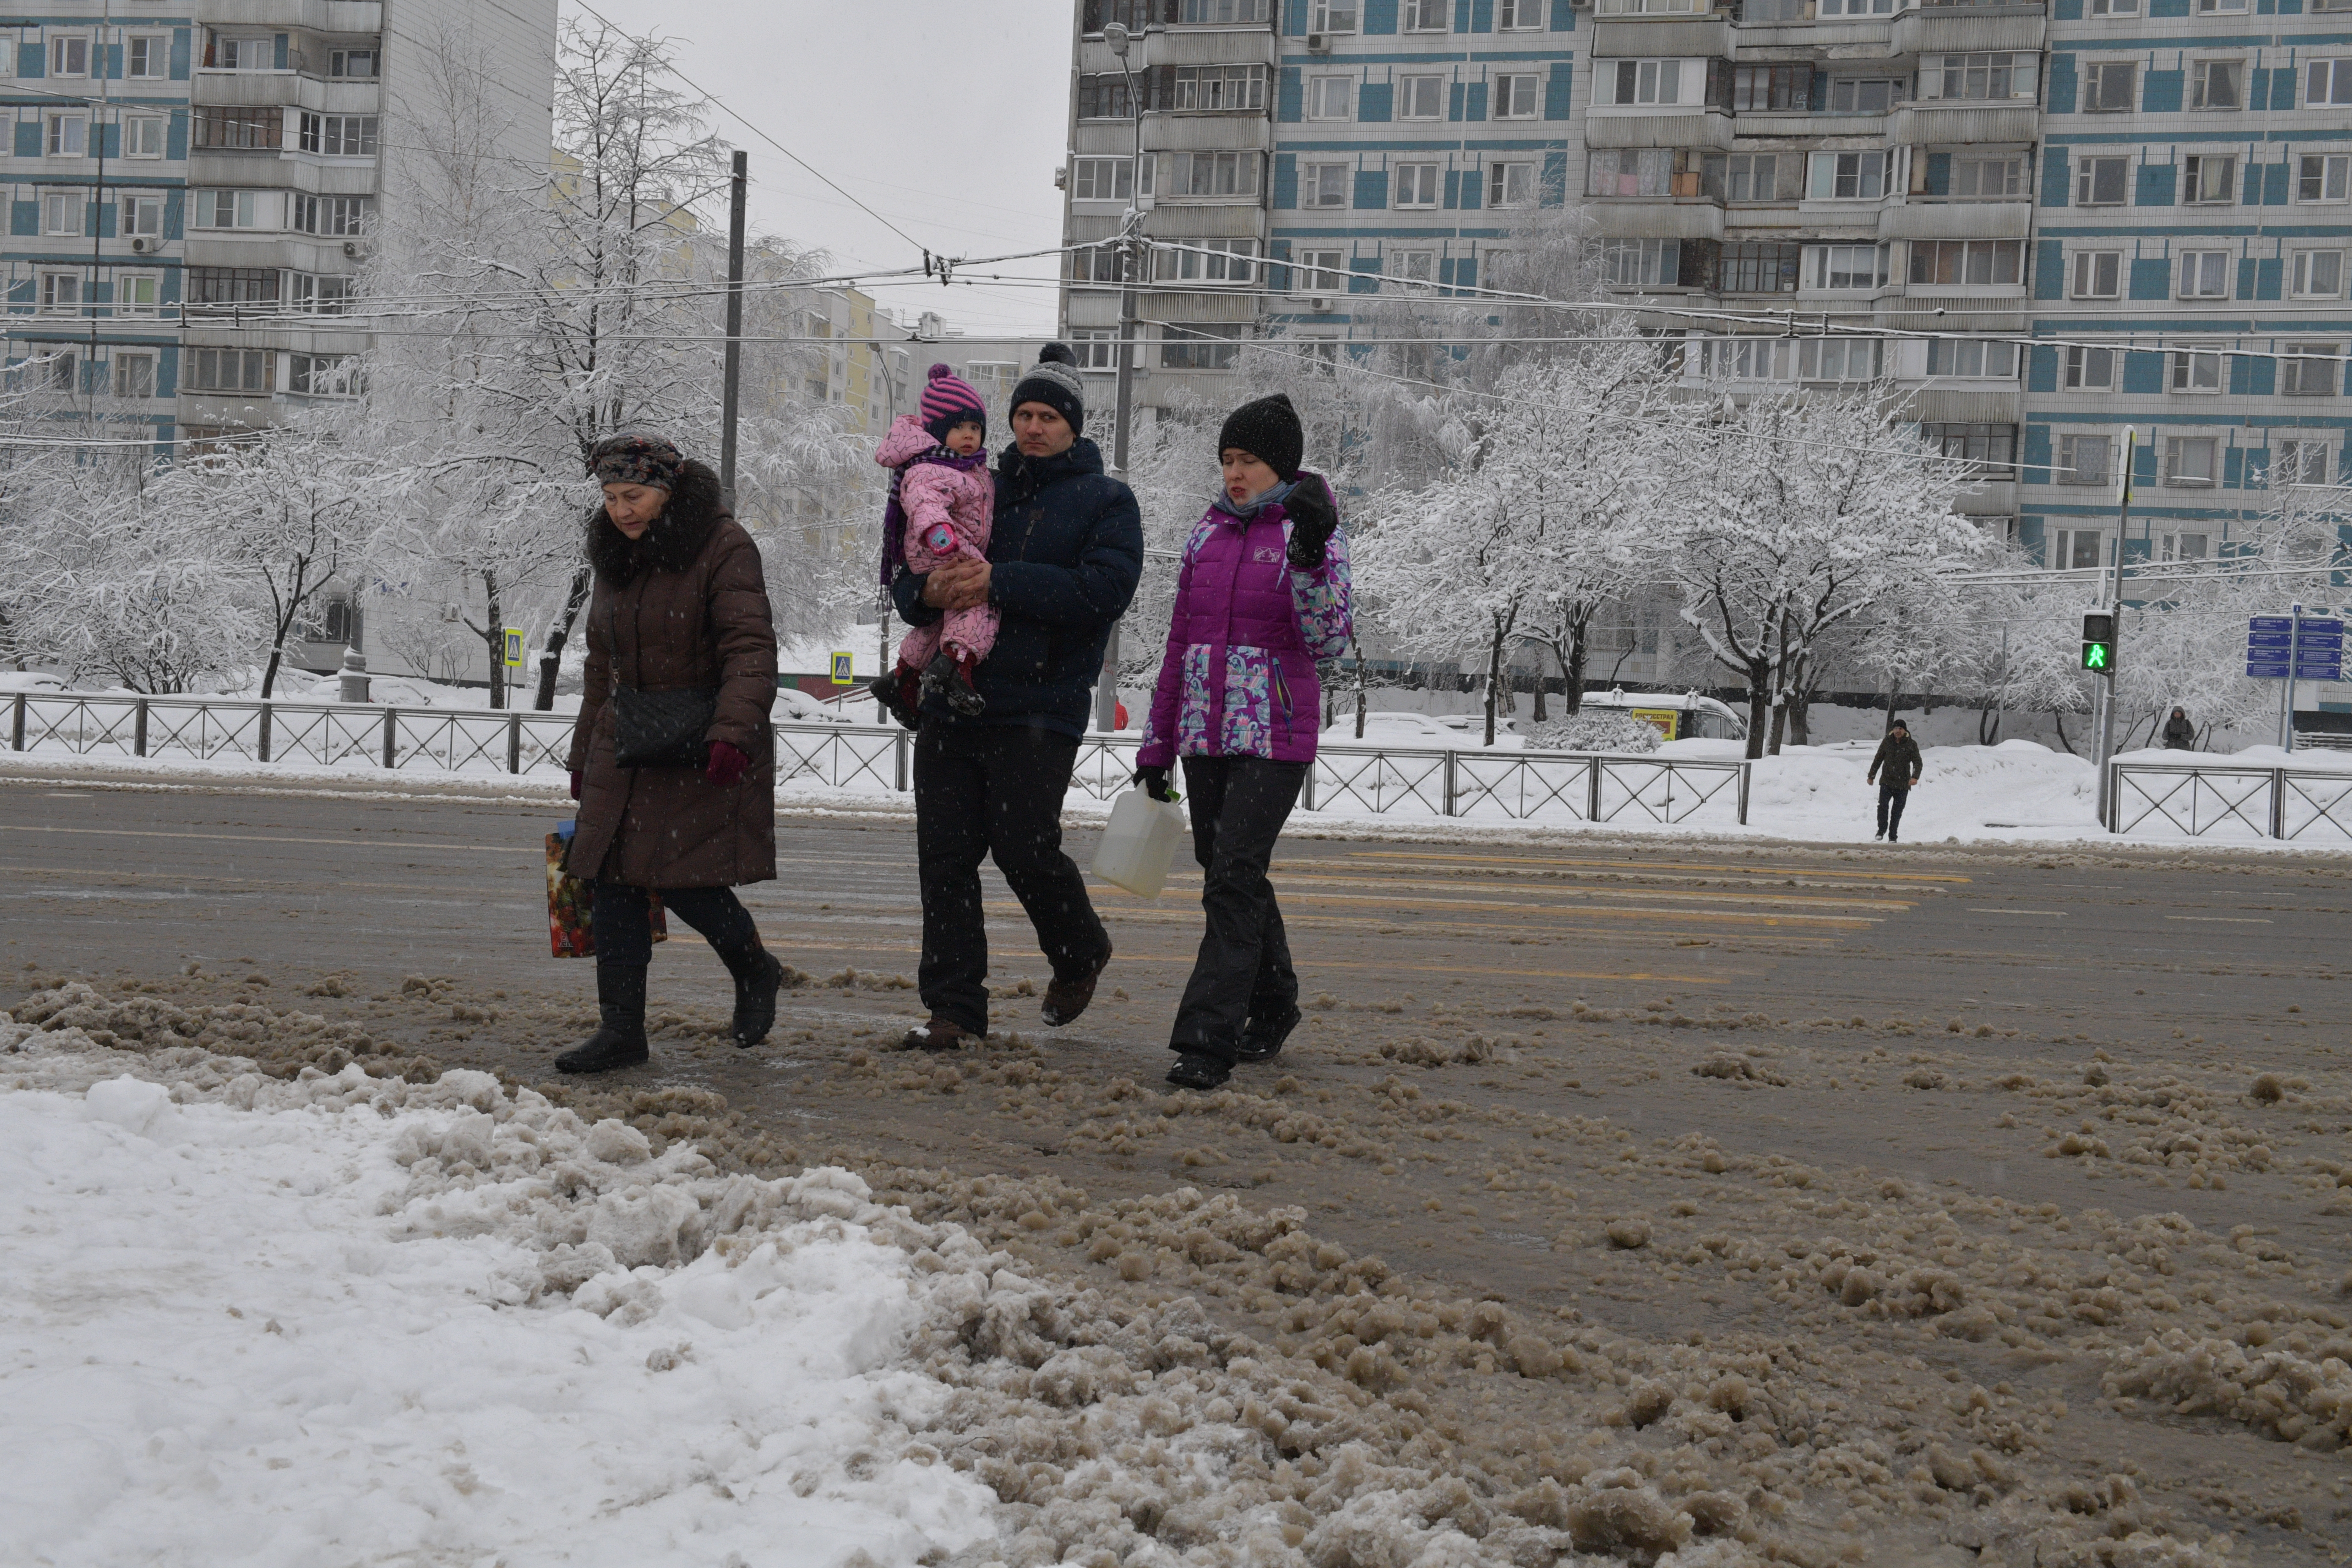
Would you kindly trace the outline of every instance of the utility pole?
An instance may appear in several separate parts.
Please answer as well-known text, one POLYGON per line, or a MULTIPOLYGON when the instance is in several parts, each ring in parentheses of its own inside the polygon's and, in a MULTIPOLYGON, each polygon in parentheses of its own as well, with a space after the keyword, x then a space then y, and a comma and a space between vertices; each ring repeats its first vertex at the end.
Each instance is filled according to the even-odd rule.
POLYGON ((2300 643, 2301 623, 2304 617, 2304 606, 2297 601, 2291 608, 2292 625, 2287 678, 2284 683, 2281 724, 2281 749, 2291 754, 2294 749, 2293 718, 2298 664, 2301 654, 2300 643))
POLYGON ((2136 447, 2136 428, 2127 426, 2124 433, 2118 490, 2118 521, 2112 574, 2112 606, 2114 616, 2114 651, 2097 690, 2101 710, 2096 761, 2098 778, 2098 812, 2101 822, 2109 820, 2109 763, 2113 755, 2116 702, 2116 665, 2119 661, 2122 618, 2125 542, 2131 498, 2132 476, 2136 447))
MULTIPOLYGON (((99 340, 96 292, 103 268, 103 239, 105 207, 106 124, 110 113, 111 38, 110 1, 101 6, 101 26, 94 46, 96 53, 92 74, 99 79, 100 93, 88 132, 96 163, 90 216, 92 234, 91 269, 82 305, 89 324, 89 349, 83 374, 89 379, 89 407, 95 410, 101 387, 96 380, 99 340)), ((122 314, 120 300, 114 301, 114 314, 122 314)))
POLYGON ((740 397, 748 157, 740 149, 733 153, 730 186, 730 213, 720 472, 722 494, 730 511, 735 505, 740 397))
MULTIPOLYGON (((1105 42, 1118 58, 1127 84, 1127 99, 1134 128, 1129 205, 1123 217, 1119 245, 1122 288, 1118 346, 1115 416, 1111 473, 1124 483, 1129 478, 1139 300, 1138 286, 1149 254, 1142 232, 1141 188, 1143 182, 1142 108, 1129 56, 1133 37, 1124 24, 1109 23, 1104 30, 1105 42)), ((1114 622, 1109 631, 1097 694, 1095 727, 1106 734, 1117 730, 1118 691, 1122 622, 1114 622)))

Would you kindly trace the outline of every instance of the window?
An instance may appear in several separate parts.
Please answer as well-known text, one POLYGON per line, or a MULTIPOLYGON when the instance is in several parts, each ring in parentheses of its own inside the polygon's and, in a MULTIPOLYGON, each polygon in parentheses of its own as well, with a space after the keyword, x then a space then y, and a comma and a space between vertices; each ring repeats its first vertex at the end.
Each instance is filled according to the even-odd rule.
POLYGON ((1610 286, 1622 288, 1675 287, 1678 282, 1679 242, 1672 239, 1620 239, 1602 242, 1601 265, 1603 281, 1610 286))
POLYGON ((44 193, 41 200, 42 233, 46 236, 83 236, 86 228, 83 212, 86 198, 79 192, 53 192, 44 193))
POLYGON ((162 35, 133 35, 125 40, 125 75, 133 79, 160 79, 168 76, 169 37, 162 35))
POLYGON ((1395 166, 1393 176, 1393 205, 1402 208, 1433 208, 1439 205, 1442 182, 1441 166, 1435 163, 1405 163, 1395 166))
POLYGON ((2006 477, 2013 472, 2016 437, 2015 426, 2004 424, 1930 422, 1920 426, 1923 438, 1945 457, 1967 461, 1979 473, 2006 477))
MULTIPOLYGON (((249 229, 278 226, 279 193, 233 189, 215 189, 193 192, 190 200, 190 226, 203 229, 249 229)), ((320 202, 320 197, 296 196, 297 205, 320 202)))
POLYGON ((356 297, 355 279, 343 275, 289 274, 289 300, 294 310, 313 314, 341 314, 347 310, 349 302, 356 297))
POLYGON ((2175 394, 2201 395, 2221 392, 2222 385, 2222 354, 2220 344, 2200 344, 2182 348, 2168 353, 2168 387, 2175 394))
POLYGON ((1358 0, 1315 0, 1310 16, 1309 32, 1318 34, 1352 34, 1358 30, 1358 0))
POLYGON ((1118 363, 1118 333, 1116 330, 1075 330, 1068 334, 1068 341, 1077 357, 1077 367, 1083 371, 1102 371, 1116 370, 1118 363))
POLYGON ((163 116, 124 116, 121 127, 121 141, 123 157, 135 159, 152 159, 163 157, 168 122, 163 116))
POLYGON ((2235 60, 2207 60, 2195 63, 2191 68, 2191 108, 2195 110, 2236 110, 2243 106, 2240 89, 2242 62, 2235 60))
POLYGON ((1155 252, 1155 276, 1158 279, 1244 284, 1255 281, 1258 241, 1254 238, 1190 238, 1181 241, 1181 249, 1160 249, 1155 252))
POLYGON ((2036 96, 2037 58, 2032 54, 1981 53, 1941 56, 1940 69, 1923 69, 1921 79, 1922 91, 1942 99, 1972 100, 2031 99, 2036 96))
POLYGON ((1932 377, 2013 380, 2017 374, 2019 346, 2013 342, 1971 339, 1936 339, 1929 342, 1927 374, 1932 377))
POLYGON ((1902 7, 1900 0, 1821 0, 1817 14, 1822 17, 1879 16, 1889 15, 1902 7))
POLYGON ((87 115, 80 113, 52 112, 47 115, 46 153, 51 157, 81 157, 87 153, 87 115))
POLYGON ((1967 286, 2013 286, 2021 281, 2023 247, 2021 240, 1914 241, 1910 246, 1909 281, 1914 284, 1954 284, 1967 286))
MULTIPOLYGON (((1685 100, 1683 95, 1685 62, 1677 59, 1619 59, 1604 79, 1607 94, 1604 103, 1619 106, 1677 104, 1685 100)), ((1700 100, 1701 72, 1696 62, 1692 62, 1689 101, 1695 103, 1700 100)))
POLYGON ((2129 112, 2136 105, 2137 61, 2108 61, 2093 64, 2084 72, 2082 102, 2084 110, 2089 112, 2129 112))
POLYGON ((325 196, 298 194, 291 197, 292 217, 289 226, 297 231, 331 237, 359 237, 369 212, 369 198, 355 196, 325 196))
POLYGON ((2221 251, 2183 251, 2179 258, 2178 293, 2180 298, 2212 299, 2228 298, 2231 254, 2221 251))
POLYGON ((2141 10, 2141 0, 2089 0, 2087 10, 2089 16, 2095 17, 2120 16, 2139 16, 2141 10))
POLYGON ((1305 164, 1301 170, 1300 201, 1302 206, 1311 208, 1339 208, 1350 205, 1349 181, 1353 166, 1343 163, 1322 163, 1305 164))
POLYGON ((160 195, 125 195, 121 197, 117 230, 124 237, 154 237, 162 235, 164 199, 160 195))
POLYGON ((2074 195, 2077 205, 2123 205, 2127 199, 2130 163, 2129 157, 2113 156, 2083 159, 2076 167, 2074 195))
POLYGON ((2160 535, 2158 552, 2160 560, 2167 562, 2198 561, 2206 558, 2210 535, 2200 532, 2167 532, 2160 535))
POLYGON ((2106 550, 2104 533, 2096 530, 2079 529, 2053 531, 2049 563, 2055 570, 2089 570, 2100 568, 2104 564, 2106 550))
POLYGON ((2342 379, 2342 345, 2337 342, 2290 342, 2280 362, 2280 389, 2283 395, 2334 395, 2342 379))
POLYGON ((215 32, 208 37, 205 65, 210 68, 247 71, 276 69, 275 45, 272 37, 266 36, 224 36, 215 32))
POLYGON ((357 355, 317 355, 298 353, 289 355, 289 392, 316 396, 353 397, 362 390, 360 363, 357 355))
POLYGON ((2281 441, 2274 446, 2268 483, 2273 488, 2294 485, 2326 485, 2330 481, 2329 448, 2325 441, 2296 439, 2281 441))
POLYGON ((116 351, 112 360, 112 393, 116 398, 152 399, 156 395, 156 357, 153 353, 116 351))
POLYGON ((1601 15, 1700 15, 1710 8, 1709 0, 1599 0, 1598 10, 1601 15))
POLYGON ((1536 163, 1530 162, 1503 162, 1488 164, 1486 204, 1492 208, 1532 205, 1537 198, 1536 163))
POLYGON ((79 314, 82 278, 79 272, 50 271, 40 273, 38 279, 38 309, 44 313, 79 314))
POLYGON ((1896 78, 1836 78, 1832 80, 1828 100, 1829 112, 1840 114, 1884 114, 1905 100, 1906 81, 1896 78))
POLYGON ((1799 379, 1810 382, 1845 382, 1874 379, 1881 373, 1884 345, 1878 339, 1801 339, 1798 371, 1799 379))
POLYGON ((193 306, 210 306, 275 303, 279 300, 280 272, 273 268, 190 267, 186 271, 187 300, 193 306))
POLYGON ((1349 273, 1347 251, 1338 249, 1308 249, 1296 252, 1294 261, 1293 291, 1305 294, 1339 293, 1345 290, 1349 273))
POLYGON ((2309 250, 2294 252, 2292 257, 2291 293, 2299 298, 2336 299, 2343 294, 2345 252, 2339 250, 2309 250))
POLYGON ((1308 79, 1306 110, 1307 119, 1321 121, 1352 119, 1354 78, 1349 76, 1318 76, 1308 79))
POLYGON ((2164 440, 2161 483, 2172 487, 2210 487, 2214 482, 2215 460, 2218 439, 2213 437, 2168 437, 2164 440))
POLYGON ((1717 260, 1715 287, 1721 292, 1764 293, 1794 292, 1798 287, 1803 247, 1795 244, 1738 242, 1722 244, 1717 260))
POLYGON ((265 350, 225 348, 193 348, 183 352, 187 386, 194 391, 267 394, 274 388, 274 354, 265 350))
POLYGON ((115 313, 121 316, 150 317, 157 314, 161 301, 161 276, 154 273, 117 272, 114 283, 115 313))
POLYGON ((1734 154, 1727 161, 1727 198, 1733 202, 1788 200, 1798 198, 1801 167, 1793 154, 1789 155, 1785 166, 1781 153, 1734 154))
POLYGON ((1388 278, 1410 286, 1427 286, 1434 283, 1437 274, 1438 251, 1429 247, 1392 248, 1386 251, 1385 272, 1388 278))
POLYGON ((2352 58, 2315 60, 2306 66, 2305 107, 2332 104, 2352 104, 2352 58))
POLYGON ((1174 68, 1172 108, 1178 110, 1214 111, 1264 110, 1266 76, 1265 66, 1255 64, 1179 66, 1174 68))
POLYGON ((379 73, 379 54, 375 49, 338 49, 330 52, 330 76, 333 78, 362 79, 374 79, 379 73))
POLYGON ((89 38, 84 35, 52 36, 49 40, 48 74, 53 77, 85 77, 89 75, 89 38))
POLYGON ((1807 247, 1806 288, 1819 289, 1850 289, 1877 288, 1887 280, 1886 247, 1878 244, 1815 246, 1807 247))
POLYGON ((2078 299, 2114 299, 2119 297, 2122 258, 2121 251, 2078 251, 2074 255, 2071 297, 2078 299))
POLYGON ((1255 152, 1196 153, 1171 153, 1172 180, 1163 195, 1205 197, 1255 196, 1258 191, 1261 154, 1255 152))
POLYGON ((1073 282, 1111 284, 1124 281, 1123 247, 1115 242, 1073 249, 1069 254, 1069 277, 1073 282))
POLYGON ((1539 77, 1531 73, 1500 75, 1494 79, 1493 116, 1497 119, 1535 119, 1540 114, 1539 77))
MULTIPOLYGON (((1077 114, 1080 119, 1132 119, 1134 115, 1134 96, 1128 79, 1123 73, 1083 74, 1079 79, 1077 114)), ((1149 87, 1148 76, 1137 86, 1149 87)))
POLYGON ((1497 0, 1496 26, 1498 31, 1535 30, 1544 27, 1546 0, 1497 0))
POLYGON ((2112 390, 2116 384, 2116 368, 2121 359, 2120 352, 2102 347, 2076 344, 2066 349, 2064 384, 2068 390, 2112 390))
POLYGON ((1403 10, 1403 26, 1406 31, 1444 32, 1450 30, 1449 14, 1452 9, 1452 0, 1405 0, 1403 10))
POLYGON ((58 393, 72 394, 79 389, 79 353, 70 345, 26 345, 31 360, 20 363, 11 378, 12 383, 21 383, 58 393))
MULTIPOLYGON (((194 146, 208 149, 278 150, 283 146, 282 110, 277 108, 229 108, 206 106, 194 109, 192 125, 194 146)), ((305 136, 310 137, 309 124, 319 117, 305 114, 305 136)))
POLYGON ((1446 78, 1436 75, 1415 75, 1397 78, 1396 111, 1400 119, 1417 120, 1442 118, 1445 114, 1446 78))
POLYGON ((1883 150, 1855 153, 1819 153, 1811 154, 1811 175, 1806 196, 1817 200, 1875 200, 1886 195, 1886 174, 1892 154, 1883 150))
POLYGON ((1239 342, 1248 331, 1245 325, 1228 323, 1169 323, 1163 330, 1160 366, 1167 369, 1220 370, 1231 368, 1237 355, 1239 342))
POLYGON ((2016 199, 2027 196, 2027 160, 2021 155, 1990 158, 1955 158, 1951 167, 1949 195, 1955 198, 1979 199, 2016 199))
POLYGON ((1683 196, 1720 195, 1723 159, 1687 149, 1645 148, 1599 151, 1588 154, 1587 195, 1608 196, 1683 196), (1711 172, 1715 177, 1711 183, 1706 176, 1711 172))
POLYGON ((2112 482, 2110 471, 2114 439, 2106 435, 2062 435, 2059 440, 2058 459, 2052 478, 2056 484, 2081 486, 2106 485, 2112 482))
POLYGON ((1789 381, 1796 378, 1795 340, 1779 336, 1746 335, 1696 340, 1697 353, 1689 363, 1693 373, 1708 378, 1762 382, 1789 381))
POLYGON ((2184 157, 2181 198, 2184 204, 2221 204, 2235 201, 2235 157, 2205 155, 2184 157))
POLYGON ((299 151, 329 156, 375 156, 378 145, 378 117, 373 115, 325 115, 305 112, 300 115, 299 142, 299 151))
POLYGON ((1734 111, 1807 110, 1810 107, 1812 68, 1810 64, 1737 66, 1734 75, 1734 111))
MULTIPOLYGON (((1071 195, 1075 201, 1125 201, 1130 199, 1136 166, 1130 156, 1085 157, 1075 159, 1072 166, 1071 195)), ((1157 163, 1156 158, 1147 157, 1142 163, 1145 195, 1151 194, 1152 177, 1157 163)))
POLYGON ((2347 199, 2347 184, 2352 183, 2352 155, 2302 155, 2298 162, 2298 199, 2305 202, 2341 202, 2347 199))

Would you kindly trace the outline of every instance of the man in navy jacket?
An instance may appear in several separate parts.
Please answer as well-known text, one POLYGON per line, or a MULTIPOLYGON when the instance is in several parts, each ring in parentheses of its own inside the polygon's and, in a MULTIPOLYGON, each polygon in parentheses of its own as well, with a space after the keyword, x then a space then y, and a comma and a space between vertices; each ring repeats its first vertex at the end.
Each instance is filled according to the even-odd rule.
POLYGON ((923 701, 913 772, 924 926, 919 984, 930 1020, 907 1036, 906 1047, 949 1051, 988 1029, 987 952, 978 867, 991 855, 1031 920, 1054 973, 1041 1011, 1047 1025, 1067 1024, 1087 1005, 1112 948, 1076 868, 1061 848, 1060 815, 1110 630, 1134 596, 1144 558, 1139 509, 1128 485, 1107 475, 1097 445, 1083 437, 1083 385, 1067 346, 1050 343, 1011 396, 1014 442, 999 458, 992 540, 986 562, 950 561, 925 576, 899 567, 891 584, 897 610, 911 625, 929 625, 950 610, 987 604, 1001 615, 994 647, 973 673, 983 710, 961 716, 936 692, 923 701))

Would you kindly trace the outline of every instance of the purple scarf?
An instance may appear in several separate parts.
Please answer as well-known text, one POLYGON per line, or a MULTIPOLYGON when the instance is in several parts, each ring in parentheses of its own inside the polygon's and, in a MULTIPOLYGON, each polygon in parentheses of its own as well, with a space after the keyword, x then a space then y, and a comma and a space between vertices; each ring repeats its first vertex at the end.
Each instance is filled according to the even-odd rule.
POLYGON ((953 455, 942 447, 936 447, 893 470, 883 521, 884 536, 880 570, 880 584, 886 592, 889 589, 897 568, 903 560, 904 532, 907 518, 900 502, 900 485, 907 472, 917 465, 941 464, 967 472, 985 467, 990 454, 983 448, 967 456, 953 455))

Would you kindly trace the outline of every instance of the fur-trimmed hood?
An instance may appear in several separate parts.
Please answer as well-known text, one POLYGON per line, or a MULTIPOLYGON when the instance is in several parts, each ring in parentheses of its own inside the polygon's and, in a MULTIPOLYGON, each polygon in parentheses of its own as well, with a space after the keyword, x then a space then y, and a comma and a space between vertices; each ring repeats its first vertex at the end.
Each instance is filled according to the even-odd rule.
POLYGON ((705 464, 688 458, 667 506, 642 538, 632 542, 612 522, 601 504, 587 516, 586 557, 600 579, 615 586, 625 585, 647 572, 680 572, 694 563, 721 521, 731 521, 731 512, 724 502, 718 475, 705 464))

